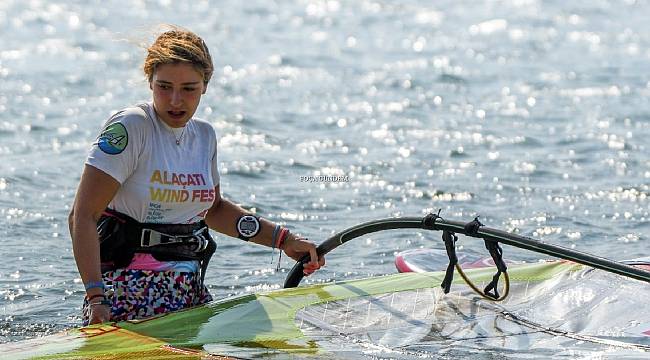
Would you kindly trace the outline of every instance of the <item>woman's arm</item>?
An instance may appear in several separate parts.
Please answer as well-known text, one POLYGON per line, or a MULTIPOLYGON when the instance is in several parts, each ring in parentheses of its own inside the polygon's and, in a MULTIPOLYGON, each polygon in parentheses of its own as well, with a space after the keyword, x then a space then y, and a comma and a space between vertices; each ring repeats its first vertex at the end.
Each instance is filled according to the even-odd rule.
MULTIPOLYGON (((215 186, 215 200, 212 206, 207 213, 205 220, 209 227, 219 232, 229 236, 237 238, 239 235, 236 229, 236 221, 243 215, 250 213, 228 200, 221 197, 220 192, 220 185, 215 186)), ((282 247, 286 254, 295 260, 298 260, 306 254, 310 254, 311 262, 304 265, 305 273, 310 273, 318 269, 325 264, 324 258, 317 255, 315 244, 303 238, 290 233, 282 247)), ((261 218, 260 221, 260 230, 258 234, 249 241, 271 247, 273 242, 273 233, 276 225, 271 221, 261 218)))
MULTIPOLYGON (((69 223, 75 260, 84 285, 93 282, 102 281, 100 265, 100 250, 97 229, 97 221, 119 188, 119 182, 107 174, 87 164, 82 174, 73 207, 69 219, 69 223)), ((111 320, 106 317, 111 314, 102 310, 96 312, 94 308, 91 315, 91 324, 111 320), (94 320, 92 313, 96 316, 94 320)), ((103 294, 103 289, 99 288, 87 289, 87 296, 98 294, 103 294)), ((103 306, 99 308, 107 308, 103 306)))

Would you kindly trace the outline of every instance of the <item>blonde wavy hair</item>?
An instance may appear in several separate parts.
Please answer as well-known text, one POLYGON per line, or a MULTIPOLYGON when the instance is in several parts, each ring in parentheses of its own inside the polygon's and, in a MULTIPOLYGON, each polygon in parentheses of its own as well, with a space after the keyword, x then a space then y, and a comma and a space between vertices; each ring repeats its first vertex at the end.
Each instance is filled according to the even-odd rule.
POLYGON ((203 77, 204 84, 207 86, 212 76, 214 69, 213 63, 208 48, 202 38, 197 35, 193 32, 177 26, 168 26, 170 29, 160 34, 153 43, 147 49, 147 55, 144 62, 143 69, 144 73, 148 79, 150 84, 153 80, 153 76, 156 70, 159 65, 177 63, 181 62, 190 63, 203 77))

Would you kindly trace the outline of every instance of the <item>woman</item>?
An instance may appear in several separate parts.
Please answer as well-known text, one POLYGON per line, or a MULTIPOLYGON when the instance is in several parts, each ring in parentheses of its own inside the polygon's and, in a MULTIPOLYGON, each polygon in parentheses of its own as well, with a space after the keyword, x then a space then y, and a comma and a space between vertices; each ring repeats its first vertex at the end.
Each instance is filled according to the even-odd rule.
POLYGON ((221 198, 217 162, 217 143, 215 131, 209 123, 193 117, 213 73, 213 64, 207 47, 200 37, 187 30, 176 28, 161 34, 148 49, 144 67, 154 101, 122 110, 109 119, 87 158, 69 221, 75 259, 86 290, 83 315, 85 324, 141 318, 201 304, 212 299, 202 282, 207 262, 216 248, 205 226, 225 234, 282 250, 294 260, 309 253, 311 261, 305 265, 305 273, 309 274, 324 265, 324 259, 317 256, 314 244, 267 220, 255 217, 226 199, 221 198))

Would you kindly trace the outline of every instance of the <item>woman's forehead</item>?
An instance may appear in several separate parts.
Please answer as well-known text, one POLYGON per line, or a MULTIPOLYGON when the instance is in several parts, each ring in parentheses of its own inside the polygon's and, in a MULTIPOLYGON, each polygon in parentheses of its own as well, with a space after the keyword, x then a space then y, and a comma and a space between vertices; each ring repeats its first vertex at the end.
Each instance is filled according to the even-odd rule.
POLYGON ((162 81, 176 83, 188 83, 203 82, 203 75, 195 66, 189 63, 181 62, 177 63, 161 64, 156 67, 154 73, 154 81, 162 81))

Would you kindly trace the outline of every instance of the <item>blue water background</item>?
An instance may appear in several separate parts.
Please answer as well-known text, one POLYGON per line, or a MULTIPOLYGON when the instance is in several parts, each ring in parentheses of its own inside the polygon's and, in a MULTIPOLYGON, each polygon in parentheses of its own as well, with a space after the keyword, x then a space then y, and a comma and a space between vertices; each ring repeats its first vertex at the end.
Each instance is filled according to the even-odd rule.
MULTIPOLYGON (((0 343, 38 336, 80 325, 80 307, 84 293, 73 259, 67 219, 87 151, 107 117, 120 108, 151 97, 141 69, 144 44, 150 42, 159 23, 176 23, 202 34, 212 52, 217 69, 196 115, 213 123, 218 132, 223 195, 320 243, 334 232, 367 220, 397 216, 419 216, 439 209, 449 219, 468 220, 479 214, 485 224, 618 260, 648 255, 650 159, 650 75, 649 1, 334 1, 132 1, 128 7, 122 1, 1 1, 0 8, 0 343), (302 176, 346 176, 348 181, 302 181, 302 176)), ((211 263, 206 282, 217 298, 280 287, 292 262, 284 261, 282 271, 276 273, 270 250, 218 235, 219 251, 211 263)), ((392 259, 397 251, 420 247, 443 247, 438 235, 408 230, 374 234, 349 243, 330 254, 326 268, 307 281, 318 282, 395 272, 392 259)), ((505 247, 507 258, 532 261, 544 256, 505 247)), ((461 251, 482 254, 482 243, 461 239, 461 251)))

